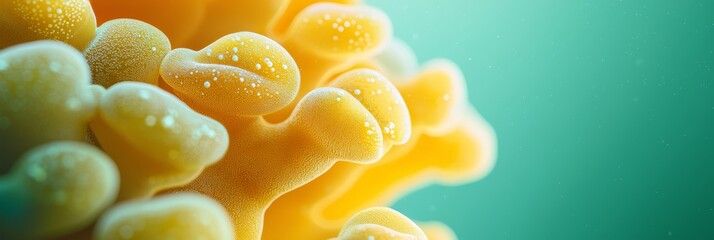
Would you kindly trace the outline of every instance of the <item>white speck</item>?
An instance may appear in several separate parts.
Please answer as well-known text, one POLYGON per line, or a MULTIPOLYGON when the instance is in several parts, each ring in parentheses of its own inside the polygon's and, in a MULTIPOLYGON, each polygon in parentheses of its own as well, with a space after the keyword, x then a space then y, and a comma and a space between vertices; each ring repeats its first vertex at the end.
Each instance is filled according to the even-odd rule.
POLYGON ((218 57, 219 60, 223 60, 224 59, 224 55, 223 54, 219 54, 218 57))
POLYGON ((238 61, 238 56, 237 55, 233 55, 232 58, 233 61, 236 62, 238 61))
POLYGON ((57 14, 62 14, 63 10, 60 8, 59 8, 56 10, 57 14))
POLYGON ((46 172, 42 167, 37 165, 38 164, 35 164, 30 167, 29 167, 27 171, 27 175, 37 182, 42 182, 46 180, 47 176, 46 172))
POLYGON ((390 131, 390 128, 385 126, 384 128, 384 132, 387 133, 391 132, 390 131))
POLYGON ((256 84, 255 83, 251 83, 251 87, 255 88, 256 86, 256 84))
POLYGON ((449 101, 450 99, 450 95, 446 94, 444 94, 443 97, 444 101, 449 101))
POLYGON ((368 135, 372 135, 373 133, 373 131, 372 130, 368 130, 367 133, 368 135))
POLYGON ((240 82, 244 82, 246 80, 242 77, 240 77, 239 80, 240 82))
POLYGON ((205 81, 203 85, 204 85, 205 88, 209 88, 211 85, 212 84, 208 81, 205 81))
POLYGON ((341 98, 340 99, 339 97, 335 99, 339 102, 341 101, 341 98))
POLYGON ((237 47, 233 47, 232 49, 234 53, 237 53, 238 52, 238 48, 237 47))
POLYGON ((259 64, 256 64, 256 69, 259 70, 262 68, 261 64, 257 63, 259 64))
POLYGON ((360 95, 361 94, 361 90, 359 89, 355 89, 354 92, 355 95, 360 95))
POLYGON ((138 95, 139 95, 140 98, 144 100, 148 100, 150 97, 150 93, 148 91, 144 90, 140 90, 138 95))
POLYGON ((343 32, 344 31, 344 27, 343 26, 339 26, 341 27, 338 27, 338 32, 343 32))
POLYGON ((351 25, 352 24, 348 21, 347 20, 344 24, 344 27, 349 28, 351 25))
POLYGON ((286 64, 282 64, 282 68, 287 70, 288 66, 286 64))
POLYGON ((265 48, 267 50, 271 49, 270 48, 270 46, 266 45, 265 48))
POLYGON ((169 128, 173 127, 175 123, 175 119, 171 116, 167 116, 163 117, 161 122, 163 127, 168 128, 169 128))
POLYGON ((371 126, 370 125, 370 123, 368 122, 364 122, 364 126, 367 127, 371 126))
POLYGON ((219 79, 217 77, 213 77, 213 81, 217 81, 219 79))
POLYGON ((177 75, 175 75, 175 79, 178 79, 180 77, 177 75))
POLYGON ((81 101, 75 98, 69 98, 65 103, 68 110, 75 111, 80 109, 81 105, 81 101))
POLYGON ((156 53, 157 49, 156 47, 152 47, 151 49, 154 53, 155 51, 156 53))
MULTIPOLYGON (((53 61, 49 64, 49 67, 50 71, 57 73, 58 72, 61 70, 61 64, 57 62, 53 61)), ((2 65, 0 62, 0 70, 2 70, 2 65)))
POLYGON ((207 53, 206 51, 207 56, 211 56, 212 52, 212 49, 207 49, 207 53))
POLYGON ((145 120, 145 124, 150 127, 154 126, 156 123, 156 119, 153 115, 149 115, 143 120, 145 120))
POLYGON ((264 60, 266 64, 268 67, 272 67, 273 65, 273 64, 269 58, 265 58, 264 60))

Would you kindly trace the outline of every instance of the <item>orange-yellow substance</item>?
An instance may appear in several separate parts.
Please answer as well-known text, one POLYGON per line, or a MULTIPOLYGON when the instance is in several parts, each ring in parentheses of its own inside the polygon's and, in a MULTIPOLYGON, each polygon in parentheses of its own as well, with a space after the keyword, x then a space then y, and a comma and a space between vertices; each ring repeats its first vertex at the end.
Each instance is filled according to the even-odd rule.
POLYGON ((93 9, 96 14, 98 23, 102 24, 114 19, 127 18, 139 20, 147 23, 156 27, 168 36, 173 46, 183 46, 191 36, 193 36, 201 24, 206 12, 206 0, 132 0, 90 0, 93 9))
POLYGON ((382 239, 405 240, 427 240, 425 233, 413 222, 409 218, 394 210, 382 207, 376 207, 367 209, 359 212, 349 219, 340 232, 336 240, 369 240, 382 239))
POLYGON ((183 48, 176 49, 170 52, 163 62, 161 69, 161 75, 164 81, 173 88, 177 95, 189 101, 206 103, 196 106, 208 110, 234 116, 245 115, 252 115, 256 116, 273 112, 290 103, 295 97, 300 82, 299 71, 297 65, 284 48, 272 40, 261 35, 249 32, 241 32, 224 36, 199 51, 194 51, 183 48))
POLYGON ((294 97, 299 79, 298 71, 287 52, 271 40, 253 33, 240 33, 224 37, 198 52, 178 48, 169 54, 162 67, 162 78, 175 89, 178 95, 189 102, 191 106, 220 121, 228 129, 231 144, 225 158, 216 165, 206 169, 201 176, 184 188, 198 191, 215 198, 225 206, 231 214, 242 239, 253 239, 260 236, 264 211, 275 198, 317 177, 339 160, 365 163, 377 161, 382 155, 386 145, 404 143, 410 134, 410 123, 404 102, 394 86, 377 72, 365 70, 348 73, 335 86, 316 89, 300 100, 290 117, 279 124, 269 124, 258 115, 265 114, 287 104, 291 99, 272 95, 273 91, 294 97), (212 81, 213 72, 222 74, 220 80, 212 81), (365 94, 354 94, 357 88, 365 89, 365 94), (223 104, 216 99, 225 99, 227 104, 223 104))
POLYGON ((191 240, 203 239, 210 240, 230 240, 235 239, 230 220, 224 209, 216 202, 202 195, 183 193, 163 196, 150 200, 124 203, 110 209, 102 215, 94 231, 92 240, 154 240, 158 239, 191 240))
POLYGON ((157 85, 159 77, 159 67, 164 58, 171 48, 168 38, 158 29, 146 23, 131 19, 117 19, 102 24, 97 30, 97 35, 84 52, 85 57, 91 68, 93 83, 103 86, 107 88, 120 81, 131 81, 142 82, 157 85))
POLYGON ((49 142, 61 140, 69 140, 80 141, 84 139, 87 123, 95 114, 97 101, 90 84, 89 66, 78 51, 68 45, 54 41, 39 41, 15 46, 0 51, 0 135, 4 141, 0 145, 0 174, 6 172, 15 160, 22 154, 31 148, 49 142))
POLYGON ((228 134, 221 124, 194 111, 178 99, 155 86, 143 83, 131 82, 123 82, 114 85, 101 95, 99 102, 98 117, 92 120, 90 126, 103 149, 114 159, 121 173, 121 189, 119 195, 120 200, 135 198, 148 198, 159 190, 183 185, 195 178, 205 167, 217 162, 226 151, 228 144, 228 134))
POLYGON ((69 44, 79 50, 83 50, 87 46, 94 36, 96 27, 96 22, 94 13, 88 0, 4 0, 0 2, 0 49, 17 44, 38 40, 58 40, 69 44))
MULTIPOLYGON (((77 51, 56 42, 33 43, 0 51, 0 87, 0 125, 0 134, 14 140, 9 144, 0 146, 0 172, 31 147, 56 140, 84 140, 88 120, 98 146, 114 159, 122 177, 118 201, 140 198, 146 201, 125 203, 105 213, 95 229, 94 239, 154 239, 161 237, 228 239, 325 239, 336 236, 340 239, 456 239, 450 231, 442 225, 424 225, 425 232, 407 218, 391 209, 371 207, 388 205, 406 193, 432 182, 455 184, 480 178, 491 168, 495 148, 493 132, 468 103, 463 77, 456 65, 444 60, 429 62, 420 71, 413 53, 402 43, 392 39, 391 21, 382 11, 351 0, 282 0, 260 1, 184 0, 172 1, 92 0, 101 26, 98 30, 88 1, 68 0, 62 1, 11 0, 0 2, 0 48, 36 39, 58 39, 83 51, 92 72, 77 51), (226 210, 198 195, 173 195, 146 200, 159 191, 186 191, 197 191, 216 199, 226 210), (105 87, 89 85, 90 80, 105 87), (170 50, 171 46, 190 47, 170 50)), ((77 214, 85 222, 70 225, 73 231, 87 225, 94 217, 77 214)), ((68 228, 41 236, 54 237, 69 232, 68 228)), ((100 212, 106 205, 98 206, 91 211, 100 212)), ((54 216, 48 211, 37 216, 54 216)))
MULTIPOLYGON (((367 59, 377 54, 391 39, 391 23, 388 17, 380 10, 367 6, 345 5, 330 3, 315 3, 302 10, 294 19, 282 42, 300 67, 301 83, 297 97, 300 98, 313 89, 326 85, 330 76, 346 71, 356 62, 367 59)), ((293 109, 294 104, 266 117, 271 121, 279 121, 285 119, 293 109)))
MULTIPOLYGON (((467 107, 463 79, 457 67, 447 61, 436 61, 426 65, 422 71, 409 80, 396 81, 396 87, 403 95, 410 114, 413 127, 411 140, 404 145, 395 147, 378 162, 371 165, 360 165, 348 163, 338 163, 326 173, 313 181, 279 198, 267 212, 266 221, 266 239, 281 239, 286 237, 287 232, 299 238, 324 238, 334 233, 348 217, 360 210, 368 207, 388 205, 410 190, 431 182, 456 183, 472 180, 484 175, 491 168, 494 151, 492 131, 476 112, 467 107), (286 224, 289 222, 298 222, 302 224, 286 224), (290 231, 278 231, 288 227, 290 231)), ((333 83, 340 83, 340 76, 333 83)))
POLYGON ((103 210, 113 202, 117 193, 119 182, 117 170, 113 163, 103 152, 89 145, 76 142, 67 142, 59 141, 34 148, 21 157, 11 172, 0 178, 0 203, 3 209, 0 213, 0 232, 4 239, 40 239, 49 238, 79 230, 89 225, 103 210))

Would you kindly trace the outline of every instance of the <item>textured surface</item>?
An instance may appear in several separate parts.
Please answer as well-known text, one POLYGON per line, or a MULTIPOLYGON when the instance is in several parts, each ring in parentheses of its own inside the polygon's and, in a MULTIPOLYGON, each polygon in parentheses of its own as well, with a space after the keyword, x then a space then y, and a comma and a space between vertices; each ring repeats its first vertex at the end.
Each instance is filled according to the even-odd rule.
POLYGON ((97 101, 90 84, 89 67, 79 52, 67 45, 53 41, 42 41, 33 43, 14 46, 0 51, 0 134, 4 140, 0 146, 0 173, 6 172, 14 160, 26 151, 35 146, 57 140, 72 140, 79 141, 85 138, 86 125, 95 114, 97 101))
POLYGON ((118 82, 127 81, 145 82, 156 85, 159 79, 159 67, 164 58, 171 48, 168 38, 158 29, 146 23, 130 19, 117 19, 102 24, 97 30, 97 35, 84 51, 84 55, 91 69, 93 83, 103 86, 107 88, 118 82))
POLYGON ((98 222, 92 238, 98 240, 124 240, 128 239, 137 240, 173 239, 178 240, 229 240, 235 238, 228 216, 225 211, 217 202, 200 195, 183 193, 158 197, 153 200, 129 202, 109 209, 98 222))
POLYGON ((114 164, 109 157, 98 149, 82 143, 57 141, 52 143, 33 148, 20 158, 14 169, 0 180, 0 232, 10 239, 28 239, 47 238, 73 232, 88 226, 103 210, 113 202, 117 194, 119 182, 118 172, 114 164))
POLYGON ((96 25, 95 15, 88 0, 5 0, 0 3, 0 45, 0 49, 20 43, 37 40, 55 40, 65 42, 79 50, 84 49, 94 36, 96 25))
MULTIPOLYGON (((465 100, 464 80, 458 67, 445 60, 432 61, 420 68, 407 46, 393 39, 390 18, 380 10, 354 1, 244 1, 190 0, 169 2, 94 1, 100 25, 84 52, 87 62, 75 75, 82 75, 77 84, 94 104, 86 106, 89 116, 71 123, 80 131, 75 141, 84 140, 102 149, 116 163, 121 179, 116 206, 103 213, 97 223, 60 239, 119 238, 154 239, 160 236, 194 239, 199 236, 222 239, 316 239, 338 237, 343 239, 382 238, 426 239, 425 235, 414 222, 393 210, 371 207, 388 205, 406 193, 432 182, 456 184, 477 179, 491 169, 494 148, 492 131, 465 100), (193 196, 173 193, 190 190, 193 196)), ((12 121, 45 112, 58 110, 27 105, 12 121)), ((8 82, 25 79, 27 74, 13 64, 8 82)), ((45 79, 50 96, 62 92, 66 87, 45 79)), ((447 228, 433 227, 437 233, 445 233, 447 228)), ((33 62, 42 63, 37 56, 30 56, 33 62)), ((62 237, 59 231, 46 237, 62 237)), ((20 137, 28 128, 13 133, 20 137)), ((26 4, 48 4, 27 0, 26 4)), ((50 61, 50 72, 58 67, 50 61)), ((441 234, 446 240, 454 236, 441 234)), ((56 104, 39 101, 35 104, 56 104)))

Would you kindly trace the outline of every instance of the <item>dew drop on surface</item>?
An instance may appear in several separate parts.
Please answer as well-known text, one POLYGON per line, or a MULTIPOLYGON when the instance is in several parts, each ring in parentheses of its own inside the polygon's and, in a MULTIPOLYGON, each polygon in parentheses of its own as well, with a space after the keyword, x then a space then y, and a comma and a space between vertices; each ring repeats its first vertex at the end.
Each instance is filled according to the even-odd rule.
POLYGON ((259 64, 256 64, 256 69, 259 70, 262 68, 261 64, 257 63, 259 64))
POLYGON ((204 85, 205 88, 209 88, 211 85, 212 84, 208 81, 205 81, 203 85, 204 85))
MULTIPOLYGON (((61 70, 61 64, 57 62, 53 61, 49 64, 49 67, 50 71, 57 73, 58 72, 61 70)), ((2 70, 2 68, 0 65, 0 70, 2 70)), ((1 66, 1 62, 0 64, 1 66)))
POLYGON ((175 123, 175 119, 171 116, 166 116, 162 118, 162 126, 166 128, 168 128, 173 127, 175 123))

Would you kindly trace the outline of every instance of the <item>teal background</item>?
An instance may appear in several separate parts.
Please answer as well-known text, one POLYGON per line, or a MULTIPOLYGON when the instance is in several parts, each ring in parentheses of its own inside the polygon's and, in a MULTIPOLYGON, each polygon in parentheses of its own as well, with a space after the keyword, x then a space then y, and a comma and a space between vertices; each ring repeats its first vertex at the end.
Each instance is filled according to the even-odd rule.
POLYGON ((396 35, 414 48, 421 62, 437 57, 449 58, 459 65, 467 78, 471 101, 498 133, 498 158, 494 171, 482 181, 456 187, 431 186, 402 199, 393 206, 416 220, 440 220, 451 226, 462 239, 714 239, 714 97, 712 65, 714 61, 714 1, 676 0, 545 0, 367 1, 381 8, 392 17, 396 35))

